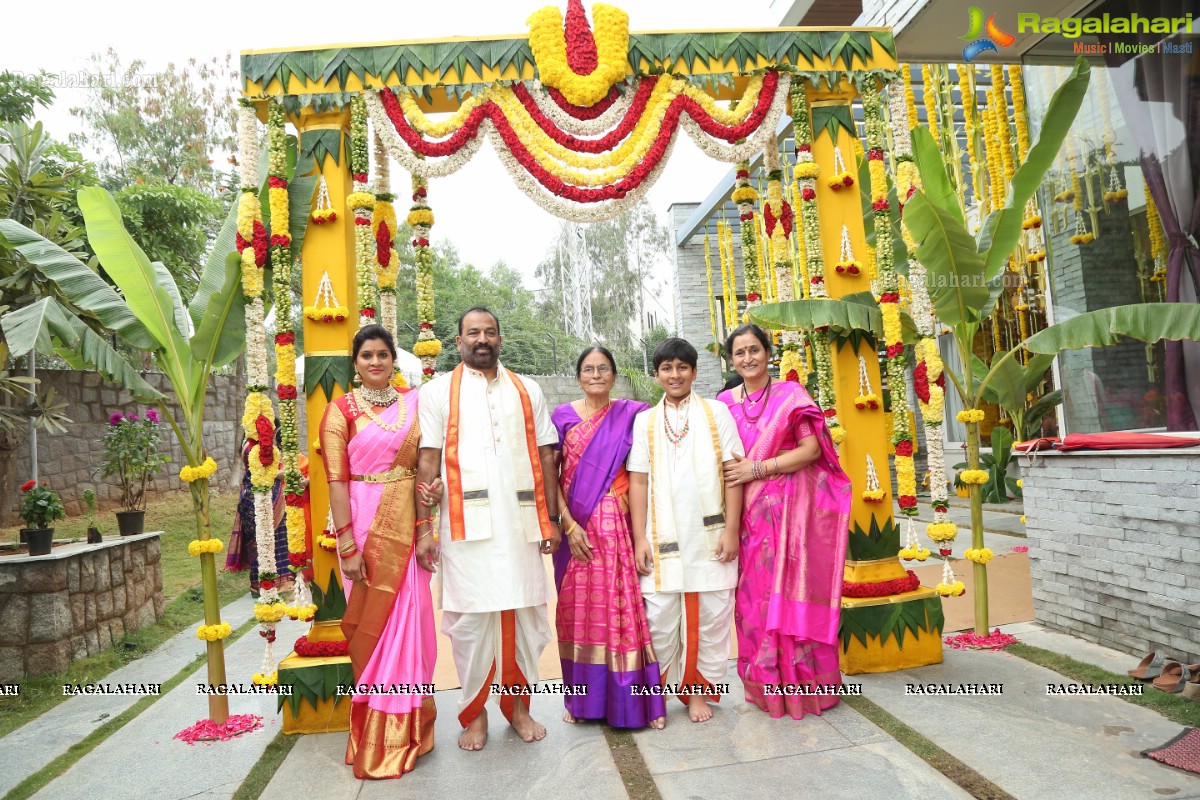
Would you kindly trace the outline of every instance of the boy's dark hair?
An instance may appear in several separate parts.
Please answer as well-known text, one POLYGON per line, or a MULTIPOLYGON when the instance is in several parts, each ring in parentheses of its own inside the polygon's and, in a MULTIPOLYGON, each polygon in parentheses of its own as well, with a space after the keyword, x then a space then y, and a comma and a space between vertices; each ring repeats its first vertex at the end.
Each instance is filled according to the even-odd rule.
POLYGON ((689 365, 693 370, 697 367, 698 353, 694 346, 682 338, 672 337, 661 342, 654 350, 652 358, 655 373, 664 361, 679 360, 689 365))
POLYGON ((466 316, 473 313, 480 312, 489 314, 496 323, 496 329, 498 336, 501 332, 500 323, 498 317, 493 311, 486 307, 482 306, 473 306, 465 311, 458 319, 458 334, 461 336, 463 332, 463 324, 466 316))

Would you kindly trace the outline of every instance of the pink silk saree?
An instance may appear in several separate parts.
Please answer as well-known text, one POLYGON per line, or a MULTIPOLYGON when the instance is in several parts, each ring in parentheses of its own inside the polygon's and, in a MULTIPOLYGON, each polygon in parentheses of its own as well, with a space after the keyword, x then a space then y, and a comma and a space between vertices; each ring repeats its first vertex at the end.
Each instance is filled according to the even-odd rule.
POLYGON ((843 570, 848 539, 851 483, 841 468, 823 416, 804 388, 794 382, 772 381, 764 413, 751 421, 731 390, 718 397, 730 407, 749 459, 766 461, 796 447, 808 435, 817 435, 821 451, 816 461, 793 473, 745 484, 735 619, 738 639, 738 671, 745 687, 746 699, 777 718, 786 714, 798 720, 806 713, 820 713, 838 703, 837 695, 804 694, 804 690, 841 684, 838 656, 838 638, 843 570))
MULTIPOLYGON (((593 558, 587 565, 568 556, 559 589, 556 623, 564 685, 586 685, 586 695, 564 697, 566 708, 575 718, 606 720, 612 727, 639 728, 666 714, 664 696, 648 692, 662 682, 652 644, 634 561, 627 500, 629 479, 623 465, 630 446, 633 417, 645 406, 621 399, 583 422, 569 403, 557 408, 552 417, 560 436, 563 457, 561 485, 576 520, 585 527, 593 558), (571 503, 596 481, 604 482, 591 496, 599 495, 594 505, 571 503)), ((570 552, 566 541, 559 549, 570 552)))
POLYGON ((433 729, 436 711, 432 697, 410 687, 431 684, 436 654, 436 633, 430 588, 431 574, 418 566, 414 556, 414 476, 379 484, 350 477, 382 473, 398 468, 415 469, 418 454, 417 391, 405 392, 399 401, 377 414, 385 424, 395 422, 402 407, 406 413, 405 425, 397 432, 386 431, 360 414, 351 395, 340 398, 327 409, 321 430, 322 448, 330 480, 349 480, 353 535, 367 565, 368 581, 343 581, 349 599, 341 627, 347 639, 357 690, 352 698, 350 734, 345 759, 358 778, 396 778, 414 768, 417 758, 433 748, 433 729))

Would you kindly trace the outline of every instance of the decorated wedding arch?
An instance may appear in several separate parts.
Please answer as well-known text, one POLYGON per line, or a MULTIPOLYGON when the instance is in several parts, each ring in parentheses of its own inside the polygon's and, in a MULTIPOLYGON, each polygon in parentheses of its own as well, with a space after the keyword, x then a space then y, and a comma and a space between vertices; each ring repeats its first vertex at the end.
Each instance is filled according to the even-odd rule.
MULTIPOLYGON (((430 245, 434 220, 437 179, 464 169, 488 140, 520 191, 555 217, 585 222, 611 218, 639 202, 667 166, 681 131, 713 158, 735 165, 743 293, 730 297, 734 320, 764 301, 841 297, 874 290, 880 305, 843 303, 805 332, 781 331, 781 378, 800 381, 815 370, 819 397, 855 488, 843 615, 842 660, 846 672, 879 671, 941 661, 941 610, 936 591, 921 587, 898 562, 899 530, 893 520, 889 454, 895 458, 900 506, 914 507, 913 435, 908 422, 897 279, 891 249, 893 222, 884 157, 889 141, 883 88, 898 76, 890 29, 784 29, 636 34, 619 8, 596 3, 590 23, 579 0, 570 0, 566 14, 547 6, 528 17, 528 35, 244 52, 239 122, 240 199, 236 240, 246 319, 248 382, 243 428, 257 444, 250 457, 263 588, 255 612, 268 646, 255 682, 291 685, 291 697, 280 698, 286 731, 313 732, 347 727, 348 703, 338 704, 335 685, 352 681, 338 621, 342 607, 333 540, 319 529, 329 513, 325 477, 314 443, 310 452, 312 536, 305 533, 296 404, 305 402, 310 429, 329 401, 350 387, 349 344, 358 326, 377 321, 396 334, 397 272, 415 269, 419 329, 413 347, 429 380, 442 345, 432 334, 436 311, 430 245), (268 268, 275 302, 288 303, 293 269, 302 269, 304 352, 298 354, 289 316, 277 314, 273 333, 264 325, 268 268), (273 564, 271 493, 274 465, 280 456, 285 470, 289 564, 273 564), (278 666, 273 647, 277 622, 286 616, 315 622, 278 666), (288 569, 314 577, 285 599, 274 586, 275 573, 288 569), (865 215, 851 168, 862 153, 871 201, 865 215), (312 198, 297 199, 288 187, 310 171, 317 177, 312 198), (751 160, 763 156, 768 181, 762 193, 748 181, 751 160), (402 194, 413 239, 399 242, 396 203, 402 194), (850 105, 858 99, 865 112, 866 147, 860 144, 850 105), (892 424, 886 428, 879 400, 885 389, 892 395, 892 424), (299 248, 292 239, 296 214, 310 218, 299 248), (789 124, 795 143, 790 159, 779 146, 789 124), (392 187, 393 164, 406 171, 402 189, 392 187), (296 358, 305 357, 305 386, 297 385, 296 358), (274 419, 278 419, 281 454, 273 453, 274 419), (299 147, 289 147, 288 125, 294 127, 299 147), (887 351, 882 375, 875 343, 887 351), (268 372, 270 336, 276 369, 268 372)), ((215 637, 225 629, 219 619, 205 619, 215 637)), ((732 231, 726 231, 720 247, 732 254, 732 231)))

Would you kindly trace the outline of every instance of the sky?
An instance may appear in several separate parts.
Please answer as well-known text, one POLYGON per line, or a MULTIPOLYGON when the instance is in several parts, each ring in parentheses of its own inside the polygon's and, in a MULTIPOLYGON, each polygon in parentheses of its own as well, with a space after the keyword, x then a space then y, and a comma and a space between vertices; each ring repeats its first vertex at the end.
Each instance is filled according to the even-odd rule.
MULTIPOLYGON (((204 58, 242 50, 417 39, 500 35, 526 32, 525 19, 543 3, 452 0, 437 3, 353 4, 297 0, 287 4, 223 0, 204 0, 202 13, 164 3, 138 0, 105 4, 60 0, 51 11, 37 3, 12 4, 4 13, 7 30, 32 32, 28 35, 9 36, 0 50, 0 69, 34 72, 43 68, 57 77, 56 102, 51 109, 39 109, 38 116, 52 136, 64 140, 81 126, 69 113, 70 107, 83 104, 85 91, 78 88, 90 54, 114 48, 124 63, 142 58, 150 71, 193 57, 204 58), (404 11, 412 6, 421 9, 416 15, 404 11)), ((552 242, 560 222, 528 199, 512 183, 489 144, 455 175, 430 181, 429 199, 437 221, 432 235, 454 241, 464 261, 486 270, 499 259, 523 273, 530 288, 538 288, 533 272, 552 242)), ((777 22, 767 0, 689 0, 686 4, 645 0, 615 0, 629 14, 631 31, 767 28, 777 22)), ((730 166, 705 157, 681 131, 669 165, 646 199, 665 225, 671 203, 702 201, 730 166)), ((658 277, 670 289, 670 261, 659 264, 658 277)), ((392 186, 399 189, 404 171, 393 165, 392 186)))

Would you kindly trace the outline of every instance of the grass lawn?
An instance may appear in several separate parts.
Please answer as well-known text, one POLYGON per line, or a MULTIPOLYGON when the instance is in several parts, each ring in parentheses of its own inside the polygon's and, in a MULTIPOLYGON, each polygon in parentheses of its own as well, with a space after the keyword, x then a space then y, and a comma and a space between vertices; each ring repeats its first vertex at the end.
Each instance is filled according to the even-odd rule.
MULTIPOLYGON (((109 649, 76 661, 64 674, 22 679, 20 697, 0 696, 0 737, 63 701, 61 686, 65 683, 95 683, 112 671, 148 653, 176 634, 203 619, 203 602, 198 559, 188 555, 186 546, 196 535, 190 493, 180 492, 150 503, 146 516, 147 530, 163 530, 162 549, 163 594, 166 605, 163 619, 124 638, 109 649)), ((212 533, 224 542, 228 541, 237 498, 231 491, 211 499, 212 533)), ((248 573, 217 572, 221 606, 236 599, 249 590, 248 573)), ((55 537, 85 536, 87 525, 86 518, 78 517, 58 522, 55 537)), ((100 514, 105 539, 117 536, 115 521, 111 514, 100 514)), ((17 530, 0 531, 0 540, 16 540, 17 530)), ((223 552, 217 555, 218 564, 223 563, 223 552)))

